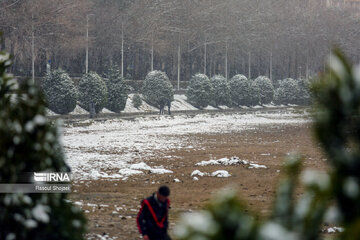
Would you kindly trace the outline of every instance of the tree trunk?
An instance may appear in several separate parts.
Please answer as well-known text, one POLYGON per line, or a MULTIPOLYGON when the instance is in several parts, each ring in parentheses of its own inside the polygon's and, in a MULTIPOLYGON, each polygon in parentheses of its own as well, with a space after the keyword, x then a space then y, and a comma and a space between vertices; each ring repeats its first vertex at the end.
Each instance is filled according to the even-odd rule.
POLYGON ((271 82, 273 79, 272 74, 272 70, 273 56, 272 48, 271 47, 270 56, 270 62, 269 71, 269 75, 271 82))
POLYGON ((155 70, 154 69, 154 39, 153 34, 154 34, 152 30, 151 39, 151 71, 155 70))
POLYGON ((122 35, 121 50, 121 76, 124 77, 124 35, 123 22, 122 25, 122 35))
POLYGON ((248 78, 250 81, 251 77, 251 52, 249 52, 248 55, 248 78))
POLYGON ((179 34, 178 50, 178 67, 177 82, 177 88, 179 91, 180 87, 180 75, 181 59, 181 54, 180 39, 180 32, 179 34))
POLYGON ((4 34, 2 34, 0 39, 1 45, 1 49, 0 47, 1 50, 5 50, 5 38, 4 34))
POLYGON ((228 40, 226 39, 225 58, 225 78, 228 79, 228 40))
POLYGON ((207 57, 207 44, 206 39, 205 37, 204 50, 204 73, 206 76, 206 71, 207 57))

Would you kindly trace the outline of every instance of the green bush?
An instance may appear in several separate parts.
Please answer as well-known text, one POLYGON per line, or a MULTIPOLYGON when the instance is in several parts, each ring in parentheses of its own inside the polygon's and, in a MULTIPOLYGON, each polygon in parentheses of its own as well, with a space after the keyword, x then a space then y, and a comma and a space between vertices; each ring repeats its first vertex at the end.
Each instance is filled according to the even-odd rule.
POLYGON ((60 69, 49 72, 46 76, 41 83, 41 87, 46 99, 47 107, 52 111, 58 114, 67 114, 71 112, 75 109, 77 101, 77 91, 72 80, 66 72, 60 69))
POLYGON ((259 77, 255 79, 254 83, 258 90, 260 104, 266 104, 271 103, 272 99, 273 101, 274 92, 274 88, 270 79, 265 76, 259 76, 259 77))
POLYGON ((135 94, 132 99, 132 103, 135 108, 139 109, 139 108, 142 104, 142 100, 139 94, 135 94))
POLYGON ((251 101, 252 97, 252 91, 251 80, 249 80, 243 75, 239 74, 232 77, 229 82, 231 99, 233 105, 238 106, 246 105, 247 106, 251 105, 253 101, 251 101))
POLYGON ((253 80, 249 80, 250 82, 250 92, 249 105, 252 106, 258 105, 260 102, 260 91, 259 87, 253 80))
POLYGON ((300 96, 300 91, 299 87, 297 83, 294 79, 288 78, 279 82, 279 87, 275 90, 274 99, 274 103, 277 104, 294 104, 298 103, 300 96))
POLYGON ((173 87, 166 73, 159 71, 153 71, 149 73, 148 73, 145 79, 144 84, 142 91, 144 99, 146 102, 154 106, 158 107, 162 104, 167 105, 165 104, 169 101, 173 101, 174 97, 174 94, 173 87))
POLYGON ((186 92, 186 95, 189 103, 190 103, 194 106, 201 109, 208 106, 210 104, 211 100, 212 87, 211 83, 209 79, 206 75, 198 73, 193 76, 190 80, 190 82, 186 92))
POLYGON ((106 108, 110 110, 111 111, 119 113, 123 110, 124 110, 128 96, 128 87, 124 79, 121 75, 121 73, 117 66, 116 67, 115 65, 110 67, 105 75, 106 76, 105 81, 107 87, 108 93, 108 100, 106 106, 106 108))
POLYGON ((96 114, 97 113, 99 113, 105 106, 107 102, 107 88, 105 83, 102 79, 98 74, 94 72, 90 72, 90 73, 83 75, 79 83, 78 89, 79 93, 79 98, 80 106, 89 112, 90 112, 90 104, 94 104, 96 114))
POLYGON ((211 97, 212 103, 216 108, 220 105, 225 105, 229 106, 231 103, 230 93, 230 89, 229 84, 226 78, 220 75, 215 75, 210 79, 211 87, 212 85, 211 97))
MULTIPOLYGON (((38 89, 29 80, 18 86, 13 78, 5 73, 10 64, 9 54, 0 52, 0 59, 0 184, 13 184, 33 181, 33 177, 23 174, 29 172, 68 172, 69 168, 65 162, 62 147, 59 142, 59 134, 57 128, 45 118, 45 104, 38 89)), ((0 239, 35 240, 53 239, 58 240, 74 240, 83 239, 86 229, 84 216, 81 210, 77 208, 72 204, 65 201, 67 194, 63 193, 0 193, 0 239)))
POLYGON ((297 101, 296 100, 296 104, 305 105, 307 105, 311 103, 310 85, 310 81, 309 80, 304 78, 299 78, 301 79, 298 79, 297 83, 299 87, 299 97, 297 101))

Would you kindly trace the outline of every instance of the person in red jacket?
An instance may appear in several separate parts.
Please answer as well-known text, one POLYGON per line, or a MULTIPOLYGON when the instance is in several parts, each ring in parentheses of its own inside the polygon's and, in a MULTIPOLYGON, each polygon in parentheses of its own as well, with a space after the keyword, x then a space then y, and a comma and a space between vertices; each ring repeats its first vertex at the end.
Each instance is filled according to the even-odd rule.
POLYGON ((140 233, 143 237, 144 240, 171 240, 167 232, 168 228, 168 212, 170 205, 169 197, 170 193, 170 189, 166 186, 161 186, 153 195, 145 199, 141 203, 141 208, 138 214, 137 219, 137 225, 140 233))

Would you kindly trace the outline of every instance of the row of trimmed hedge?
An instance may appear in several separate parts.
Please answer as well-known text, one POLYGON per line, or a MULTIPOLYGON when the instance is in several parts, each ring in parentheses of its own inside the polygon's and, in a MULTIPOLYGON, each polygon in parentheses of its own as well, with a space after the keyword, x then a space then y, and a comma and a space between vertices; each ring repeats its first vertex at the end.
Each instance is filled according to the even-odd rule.
POLYGON ((66 72, 60 69, 49 72, 41 83, 41 87, 47 101, 47 105, 50 110, 58 114, 68 114, 74 110, 78 101, 81 107, 90 112, 93 106, 95 113, 99 113, 104 107, 114 112, 121 112, 125 107, 128 95, 128 88, 124 80, 121 76, 120 71, 115 67, 110 67, 104 78, 100 77, 97 73, 93 72, 83 75, 77 88, 66 72))
POLYGON ((193 105, 201 109, 209 105, 216 106, 223 105, 235 107, 238 106, 254 106, 260 104, 268 104, 272 102, 276 104, 306 104, 310 103, 309 85, 308 81, 304 79, 294 80, 289 78, 284 80, 280 80, 278 84, 280 86, 275 89, 271 80, 265 76, 260 76, 253 80, 249 80, 243 74, 236 75, 228 81, 226 78, 220 75, 216 75, 209 79, 206 75, 198 73, 191 78, 186 94, 189 102, 193 105))
MULTIPOLYGON (((305 79, 295 80, 289 78, 277 82, 278 88, 274 89, 272 81, 268 78, 264 76, 260 76, 254 80, 249 80, 243 75, 236 75, 229 80, 220 75, 216 75, 209 79, 206 75, 198 73, 193 76, 186 91, 187 101, 196 107, 201 109, 210 105, 217 107, 221 105, 225 105, 230 107, 245 106, 254 106, 260 104, 268 104, 272 102, 276 104, 307 104, 311 101, 308 89, 308 83, 305 79)), ((125 107, 129 90, 127 85, 119 70, 116 66, 112 66, 104 75, 106 77, 102 78, 94 71, 84 75, 79 82, 78 87, 75 87, 73 82, 67 73, 61 69, 53 71, 47 74, 41 85, 44 93, 46 97, 49 109, 58 114, 67 114, 73 111, 78 101, 81 107, 90 112, 92 106, 95 113, 99 113, 104 107, 114 112, 121 112, 125 107)), ((153 71, 148 73, 143 83, 142 92, 145 101, 150 104, 159 108, 174 100, 174 92, 173 87, 166 73, 159 71, 153 71)), ((141 99, 135 99, 134 105, 138 108, 141 104, 141 99)))

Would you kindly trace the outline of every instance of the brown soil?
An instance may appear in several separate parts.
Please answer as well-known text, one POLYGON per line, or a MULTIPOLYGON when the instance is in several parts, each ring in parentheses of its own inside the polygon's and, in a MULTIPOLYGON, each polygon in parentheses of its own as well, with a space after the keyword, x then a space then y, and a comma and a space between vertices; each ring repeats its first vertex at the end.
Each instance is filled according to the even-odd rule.
POLYGON ((86 215, 89 221, 88 226, 90 233, 107 234, 118 239, 139 239, 135 221, 140 201, 156 190, 159 185, 166 184, 171 188, 171 206, 170 216, 171 228, 175 225, 180 213, 201 208, 208 202, 212 195, 224 187, 230 186, 238 191, 240 197, 248 202, 248 208, 264 216, 268 215, 274 198, 275 187, 282 173, 281 169, 287 154, 295 151, 302 154, 304 158, 303 165, 307 167, 324 170, 326 169, 325 159, 318 145, 313 139, 310 125, 293 126, 289 125, 276 125, 276 126, 244 131, 240 133, 208 135, 188 135, 189 140, 201 142, 204 150, 183 149, 169 152, 164 155, 175 156, 171 159, 167 158, 148 161, 142 159, 150 165, 163 165, 166 169, 170 169, 175 173, 162 175, 150 174, 129 177, 127 181, 116 180, 112 181, 107 180, 85 181, 75 184, 73 189, 77 190, 69 197, 74 201, 82 200, 85 204, 82 208, 89 211, 86 215), (266 165, 269 169, 249 169, 244 166, 194 166, 198 162, 203 160, 216 159, 234 156, 247 160, 266 165), (212 172, 216 170, 227 170, 232 176, 228 178, 199 177, 199 181, 194 181, 190 175, 196 169, 205 172, 212 172), (86 203, 104 204, 109 206, 97 207, 87 206, 86 203), (124 208, 114 214, 115 206, 124 208), (180 183, 173 182, 175 178, 181 179, 180 183))

